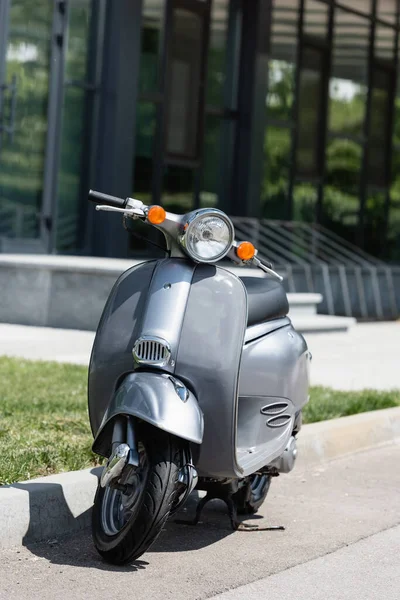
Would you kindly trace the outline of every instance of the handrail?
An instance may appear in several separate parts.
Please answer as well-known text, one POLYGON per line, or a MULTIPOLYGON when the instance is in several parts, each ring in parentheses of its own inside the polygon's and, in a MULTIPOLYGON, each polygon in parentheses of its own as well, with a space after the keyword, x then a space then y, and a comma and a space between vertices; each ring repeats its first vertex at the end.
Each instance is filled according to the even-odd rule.
POLYGON ((232 220, 239 235, 245 235, 259 249, 260 256, 284 263, 303 265, 342 265, 367 267, 374 266, 385 266, 384 262, 369 254, 320 225, 293 221, 260 220, 250 217, 232 217, 232 220))

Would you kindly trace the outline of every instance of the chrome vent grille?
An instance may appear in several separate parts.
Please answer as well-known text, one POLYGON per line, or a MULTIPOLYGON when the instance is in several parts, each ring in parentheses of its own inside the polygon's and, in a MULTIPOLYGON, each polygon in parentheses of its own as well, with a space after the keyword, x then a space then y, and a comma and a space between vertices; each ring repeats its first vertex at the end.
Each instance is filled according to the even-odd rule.
POLYGON ((137 340, 133 349, 133 355, 136 362, 142 364, 165 365, 169 360, 171 353, 169 345, 165 340, 153 337, 142 337, 137 340))
POLYGON ((277 416, 271 418, 267 421, 267 425, 271 427, 282 427, 288 424, 291 420, 291 415, 285 414, 277 416))
POLYGON ((289 403, 285 401, 281 402, 276 402, 265 406, 261 409, 261 413, 265 415, 272 416, 277 415, 284 412, 288 409, 289 403))

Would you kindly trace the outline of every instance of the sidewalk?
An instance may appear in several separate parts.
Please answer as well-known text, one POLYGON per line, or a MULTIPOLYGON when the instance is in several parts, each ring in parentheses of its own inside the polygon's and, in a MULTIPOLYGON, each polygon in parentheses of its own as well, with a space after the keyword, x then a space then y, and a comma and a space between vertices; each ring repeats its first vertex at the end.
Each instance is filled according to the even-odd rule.
POLYGON ((16 325, 0 324, 0 356, 5 355, 33 360, 44 360, 88 365, 95 332, 51 328, 16 325))
MULTIPOLYGON (((313 356, 311 372, 311 381, 313 385, 323 385, 338 389, 353 390, 369 388, 380 389, 389 389, 400 388, 400 371, 399 367, 400 345, 400 322, 358 324, 347 333, 325 333, 309 334, 305 336, 313 356)), ((0 355, 16 356, 28 359, 52 360, 87 365, 89 360, 94 337, 92 332, 0 324, 0 355)))
POLYGON ((343 390, 356 390, 369 388, 381 390, 400 389, 400 322, 390 322, 358 324, 347 333, 313 334, 305 336, 313 356, 311 375, 312 385, 322 385, 343 390))

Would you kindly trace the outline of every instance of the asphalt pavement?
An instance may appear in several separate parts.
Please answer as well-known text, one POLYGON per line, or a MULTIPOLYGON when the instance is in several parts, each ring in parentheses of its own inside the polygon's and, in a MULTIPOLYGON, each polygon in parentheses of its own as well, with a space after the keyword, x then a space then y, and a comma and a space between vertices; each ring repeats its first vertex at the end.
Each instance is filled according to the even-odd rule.
MULTIPOLYGON (((132 565, 117 567, 106 564, 95 553, 88 530, 72 538, 50 540, 46 543, 0 552, 0 598, 22 600, 84 599, 109 600, 131 597, 137 600, 192 600, 212 598, 233 589, 219 600, 255 600, 280 598, 347 600, 398 600, 400 587, 400 443, 355 454, 302 471, 298 469, 273 481, 270 494, 257 519, 259 524, 285 525, 286 531, 256 532, 232 532, 222 503, 213 501, 204 511, 202 520, 196 528, 170 522, 151 550, 132 565)), ((193 512, 192 504, 186 511, 187 516, 193 512)))

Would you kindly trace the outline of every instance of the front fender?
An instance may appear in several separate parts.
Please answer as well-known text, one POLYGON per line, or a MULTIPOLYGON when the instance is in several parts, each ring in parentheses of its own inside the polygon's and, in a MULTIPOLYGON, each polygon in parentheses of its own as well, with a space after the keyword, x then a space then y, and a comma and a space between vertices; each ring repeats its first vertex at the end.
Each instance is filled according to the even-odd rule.
POLYGON ((129 415, 142 420, 185 440, 198 444, 202 444, 204 425, 203 414, 194 395, 188 390, 188 396, 186 400, 182 400, 176 390, 170 375, 162 373, 150 372, 138 372, 127 375, 111 400, 95 438, 93 449, 95 453, 105 456, 109 456, 112 433, 112 421, 118 415, 129 415))

